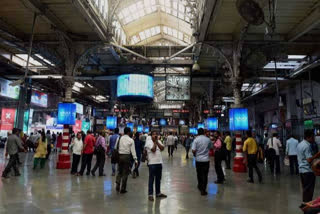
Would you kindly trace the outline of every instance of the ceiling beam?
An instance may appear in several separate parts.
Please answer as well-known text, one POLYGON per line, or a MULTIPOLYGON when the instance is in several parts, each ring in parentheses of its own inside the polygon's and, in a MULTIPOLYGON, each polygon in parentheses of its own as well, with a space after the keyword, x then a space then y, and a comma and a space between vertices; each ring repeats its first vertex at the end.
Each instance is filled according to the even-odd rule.
POLYGON ((296 40, 302 36, 307 33, 320 24, 320 6, 316 8, 306 17, 288 33, 288 41, 291 42, 296 40))
POLYGON ((202 42, 205 40, 210 24, 214 23, 215 21, 222 4, 222 0, 207 0, 205 4, 205 6, 199 30, 199 41, 202 42))
POLYGON ((63 33, 67 37, 68 28, 46 5, 42 3, 38 0, 22 0, 26 6, 34 12, 39 14, 42 18, 46 20, 46 22, 53 26, 55 28, 63 33))

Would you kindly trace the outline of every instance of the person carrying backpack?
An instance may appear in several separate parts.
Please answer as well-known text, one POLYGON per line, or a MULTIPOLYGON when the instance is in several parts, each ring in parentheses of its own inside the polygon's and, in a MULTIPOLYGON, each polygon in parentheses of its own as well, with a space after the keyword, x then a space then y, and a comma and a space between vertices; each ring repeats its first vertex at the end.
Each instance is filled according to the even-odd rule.
POLYGON ((273 175, 274 173, 274 168, 276 168, 276 174, 280 174, 280 155, 279 148, 283 146, 278 138, 278 133, 273 133, 273 137, 269 139, 267 145, 267 149, 266 154, 267 152, 267 158, 270 166, 270 170, 273 175))

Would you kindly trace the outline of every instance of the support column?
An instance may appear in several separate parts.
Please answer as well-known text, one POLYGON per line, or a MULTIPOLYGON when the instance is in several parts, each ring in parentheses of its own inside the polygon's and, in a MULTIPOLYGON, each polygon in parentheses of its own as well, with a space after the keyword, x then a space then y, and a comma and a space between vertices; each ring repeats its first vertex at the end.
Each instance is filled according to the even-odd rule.
POLYGON ((63 131, 62 142, 62 148, 61 152, 58 157, 57 165, 57 169, 70 169, 71 165, 70 159, 70 155, 68 151, 69 143, 69 125, 64 125, 63 131))

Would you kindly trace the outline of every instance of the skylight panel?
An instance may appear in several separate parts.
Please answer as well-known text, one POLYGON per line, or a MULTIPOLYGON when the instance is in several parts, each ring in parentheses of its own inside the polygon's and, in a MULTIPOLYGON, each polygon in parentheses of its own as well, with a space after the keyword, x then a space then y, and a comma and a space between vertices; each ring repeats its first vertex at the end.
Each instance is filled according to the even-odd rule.
POLYGON ((156 26, 155 28, 156 34, 160 34, 160 26, 156 26))
POLYGON ((183 40, 183 33, 179 31, 178 34, 178 39, 183 40))
POLYGON ((156 34, 155 29, 156 28, 151 28, 150 31, 151 31, 151 35, 154 36, 156 34))
POLYGON ((168 27, 168 35, 171 35, 172 37, 172 29, 168 27))
POLYGON ((185 8, 185 6, 181 4, 179 4, 179 10, 180 12, 184 12, 185 8))
POLYGON ((183 13, 179 13, 178 17, 181 19, 184 19, 184 14, 183 13))
POLYGON ((172 30, 172 34, 176 39, 178 37, 177 30, 173 29, 172 30))
POLYGON ((149 29, 145 30, 146 39, 147 38, 151 37, 151 34, 150 29, 149 29))
POLYGON ((168 27, 164 26, 163 27, 163 32, 166 34, 168 34, 168 27))
POLYGON ((139 35, 141 40, 145 40, 146 38, 144 31, 140 32, 139 35))

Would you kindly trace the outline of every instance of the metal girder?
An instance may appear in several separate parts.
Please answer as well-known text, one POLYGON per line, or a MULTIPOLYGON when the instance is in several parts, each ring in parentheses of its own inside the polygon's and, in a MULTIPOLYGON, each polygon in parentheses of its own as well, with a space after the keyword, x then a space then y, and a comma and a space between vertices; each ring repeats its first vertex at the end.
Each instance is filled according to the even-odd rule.
POLYGON ((319 6, 313 10, 308 16, 292 29, 288 34, 288 41, 292 42, 293 41, 297 40, 299 38, 303 35, 307 33, 314 28, 320 24, 320 6, 319 6))
POLYGON ((214 23, 218 13, 220 9, 222 4, 222 0, 207 0, 205 4, 205 11, 204 11, 200 26, 198 41, 202 42, 205 40, 207 33, 209 27, 212 22, 214 23))
POLYGON ((68 35, 67 36, 68 28, 52 11, 48 9, 48 7, 37 0, 22 0, 24 3, 26 5, 34 12, 38 14, 43 18, 50 24, 54 26, 54 28, 55 28, 63 33, 66 38, 70 39, 68 35))
POLYGON ((109 41, 109 38, 108 31, 107 27, 101 19, 100 17, 92 7, 90 3, 90 1, 78 0, 74 0, 73 3, 79 10, 86 20, 93 28, 98 34, 101 40, 105 42, 109 41))

